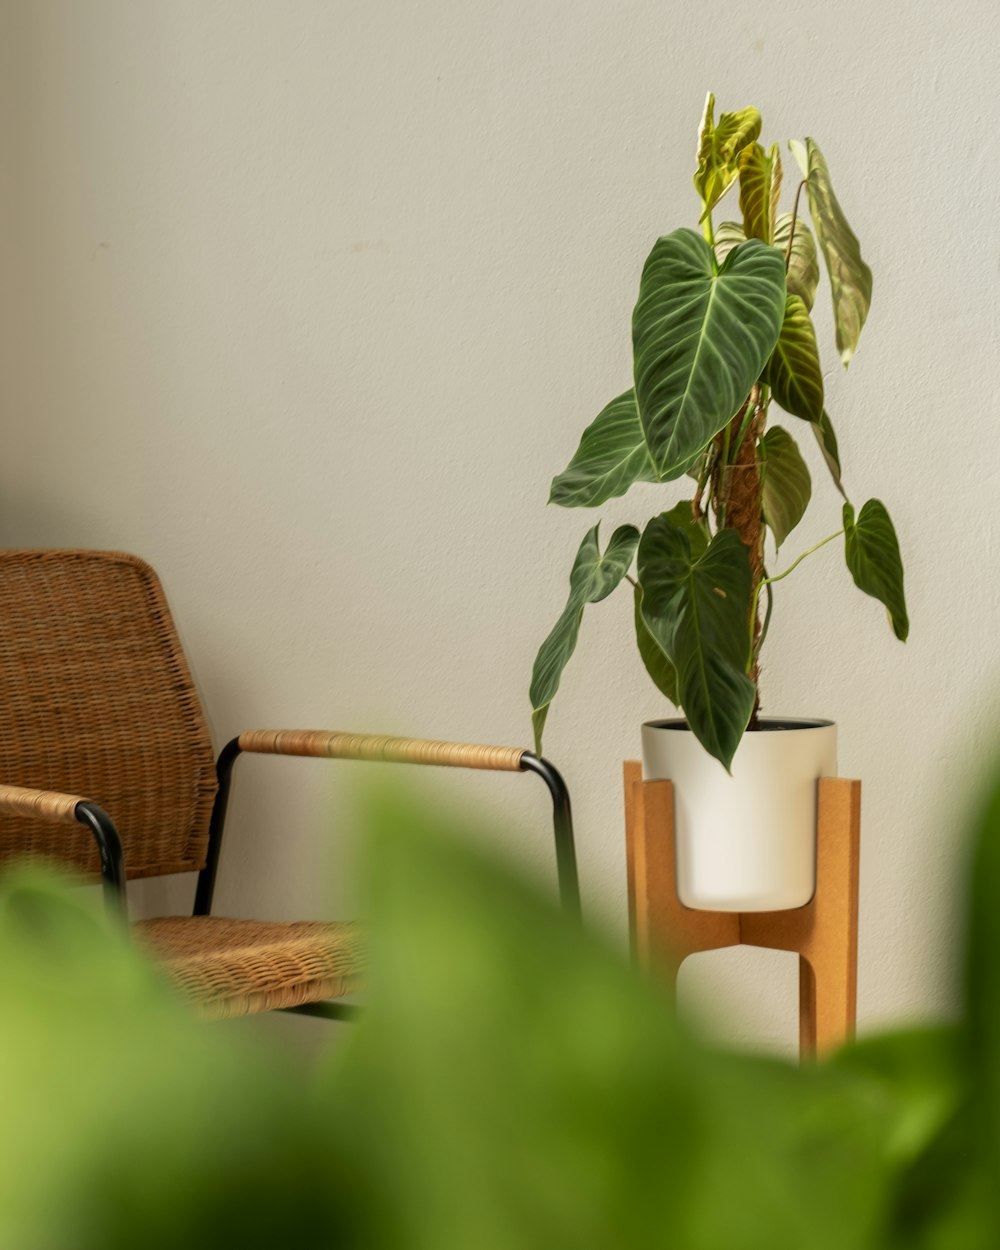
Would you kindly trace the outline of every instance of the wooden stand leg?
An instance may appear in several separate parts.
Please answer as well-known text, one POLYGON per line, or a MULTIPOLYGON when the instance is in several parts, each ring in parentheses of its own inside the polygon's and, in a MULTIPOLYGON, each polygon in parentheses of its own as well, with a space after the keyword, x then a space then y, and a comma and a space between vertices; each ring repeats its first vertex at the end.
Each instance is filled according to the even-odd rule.
POLYGON ((860 781, 824 777, 818 782, 817 877, 815 897, 804 907, 786 911, 751 913, 710 912, 685 908, 677 898, 672 785, 669 781, 643 781, 639 762, 625 763, 625 798, 630 926, 633 954, 639 963, 665 973, 672 986, 682 960, 694 952, 743 944, 798 952, 800 959, 800 1054, 804 1057, 830 1049, 854 1035, 856 1013, 858 890, 860 839, 860 781))

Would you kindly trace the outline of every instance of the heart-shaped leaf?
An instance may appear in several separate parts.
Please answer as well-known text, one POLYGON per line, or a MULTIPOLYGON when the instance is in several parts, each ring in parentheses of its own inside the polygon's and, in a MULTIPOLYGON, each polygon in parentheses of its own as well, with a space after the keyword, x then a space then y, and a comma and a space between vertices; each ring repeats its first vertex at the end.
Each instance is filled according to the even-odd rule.
POLYGON ((714 96, 709 92, 699 132, 698 164, 693 183, 703 203, 702 221, 739 175, 741 153, 746 147, 755 143, 761 128, 761 116, 755 108, 748 108, 738 112, 721 114, 717 127, 714 122, 714 96))
POLYGON ((678 697, 690 727, 707 751, 728 769, 753 709, 756 691, 746 672, 749 655, 749 618, 752 577, 747 551, 734 530, 724 529, 715 535, 701 555, 695 556, 689 534, 662 515, 648 523, 639 545, 638 574, 643 593, 641 612, 648 630, 677 671, 678 697))
POLYGON ((565 609, 538 652, 533 669, 530 694, 532 704, 536 751, 541 754, 542 734, 550 703, 558 689, 562 673, 575 648, 585 604, 600 602, 618 586, 630 567, 639 539, 639 532, 634 526, 624 525, 616 529, 603 556, 600 551, 598 536, 599 526, 594 526, 585 536, 578 550, 570 576, 570 593, 565 609))
POLYGON ((650 632, 642 616, 642 602, 643 594, 641 586, 637 584, 634 588, 634 623, 639 653, 648 674, 659 691, 675 706, 679 703, 676 669, 650 632))
POLYGON ((805 304, 798 295, 788 295, 783 322, 776 346, 767 366, 766 379, 778 404, 791 414, 809 421, 820 422, 823 412, 824 386, 814 327, 805 304))
POLYGON ((634 390, 630 390, 610 402, 584 432, 580 445, 566 469, 553 480, 549 502, 565 507, 591 507, 624 494, 635 481, 655 482, 659 480, 649 455, 635 400, 634 390))
POLYGON ((768 153, 760 144, 754 144, 744 149, 741 160, 740 173, 740 205, 743 216, 743 224, 746 235, 770 244, 774 241, 777 207, 782 181, 782 169, 779 145, 773 145, 768 153))
POLYGON ((811 479, 808 469, 792 436, 782 427, 775 426, 767 431, 759 446, 762 481, 762 509, 765 521, 774 535, 775 542, 778 548, 802 519, 811 495, 811 479))
POLYGON ((824 409, 821 419, 818 423, 812 423, 811 427, 816 438, 837 490, 847 499, 841 480, 841 469, 837 439, 828 414, 824 409))
POLYGON ((872 273, 861 257, 860 246, 834 194, 826 161, 814 140, 807 137, 805 145, 793 140, 789 145, 805 176, 811 216, 831 280, 837 347, 844 365, 848 365, 854 353, 870 306, 872 294, 872 273))
POLYGON ((785 309, 784 263, 780 251, 753 238, 735 248, 717 273, 711 247, 691 230, 680 229, 657 241, 644 267, 633 322, 635 381, 639 412, 653 464, 661 479, 669 480, 684 474, 704 447, 738 411, 776 344, 785 309))
POLYGON ((876 598, 886 607, 894 633, 902 641, 906 640, 909 628, 904 593, 902 564, 895 530, 885 506, 878 499, 871 499, 864 504, 855 521, 853 505, 845 503, 843 507, 846 561, 855 583, 863 592, 876 598))
POLYGON ((792 213, 783 213, 777 217, 773 242, 786 257, 787 270, 786 279, 788 293, 799 295, 808 309, 812 310, 820 275, 818 258, 814 237, 800 214, 795 218, 794 239, 789 253, 789 240, 792 228, 792 213))

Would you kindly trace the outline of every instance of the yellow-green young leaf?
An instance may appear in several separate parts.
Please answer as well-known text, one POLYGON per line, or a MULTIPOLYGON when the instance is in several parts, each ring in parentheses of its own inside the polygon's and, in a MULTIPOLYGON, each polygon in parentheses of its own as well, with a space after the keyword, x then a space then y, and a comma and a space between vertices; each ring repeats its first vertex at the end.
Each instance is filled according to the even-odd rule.
POLYGON ((861 257, 860 246, 835 196, 824 157, 813 139, 807 137, 805 145, 793 140, 789 145, 805 176, 811 216, 830 276, 836 331, 837 347, 844 365, 848 365, 853 355, 869 310, 872 294, 872 273, 861 257))
POLYGON ((810 424, 837 490, 847 499, 841 478, 841 469, 837 439, 828 414, 824 409, 820 422, 810 424))
POLYGON ((789 254, 789 241, 792 225, 792 213, 782 213, 777 218, 773 242, 786 257, 787 270, 786 281, 788 293, 799 295, 809 310, 813 307, 820 274, 817 251, 813 235, 801 216, 796 217, 794 237, 789 254))
POLYGON ((630 390, 609 403, 585 431, 578 449, 566 469, 552 481, 549 502, 565 507, 592 507, 624 494, 635 481, 654 482, 659 480, 649 455, 636 404, 634 391, 630 390))
POLYGON ((699 133, 698 164, 693 183, 703 203, 703 212, 700 220, 704 220, 739 175, 740 161, 744 149, 757 141, 761 127, 761 118, 757 109, 749 108, 737 112, 721 114, 717 127, 714 122, 714 96, 709 92, 699 133))
POLYGON ((773 242, 776 222, 777 207, 782 181, 782 170, 779 146, 774 144, 768 152, 758 143, 744 149, 740 167, 740 204, 745 232, 748 237, 755 237, 767 243, 773 242))
POLYGON ((905 641, 908 635, 908 623, 903 582, 903 569, 895 530, 885 506, 878 499, 871 499, 864 504, 855 522, 854 510, 850 502, 843 505, 846 562, 856 584, 863 592, 876 598, 886 607, 894 633, 899 640, 905 641))
POLYGON ((811 494, 811 478, 807 467, 792 436, 784 428, 775 426, 767 431, 759 446, 762 481, 762 509, 765 522, 771 530, 778 548, 799 523, 807 507, 811 494))
POLYGON ((786 303, 784 319, 775 348, 768 362, 765 377, 772 390, 773 397, 786 412, 812 422, 820 422, 823 413, 824 387, 815 333, 808 310, 799 295, 788 295, 786 303))
POLYGON ((714 234, 715 252, 717 261, 720 266, 724 263, 730 252, 737 246, 747 240, 746 232, 741 224, 730 221, 723 221, 715 230, 714 234))

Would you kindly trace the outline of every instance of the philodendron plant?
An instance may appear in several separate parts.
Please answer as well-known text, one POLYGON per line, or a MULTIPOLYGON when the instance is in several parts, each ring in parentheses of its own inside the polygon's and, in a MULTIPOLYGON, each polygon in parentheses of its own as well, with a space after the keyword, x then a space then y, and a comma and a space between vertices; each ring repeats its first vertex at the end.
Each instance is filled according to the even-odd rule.
POLYGON ((883 502, 871 498, 857 512, 844 491, 837 442, 825 404, 823 375, 811 313, 820 277, 819 251, 829 273, 838 353, 846 368, 855 351, 871 300, 872 275, 833 191, 826 162, 813 138, 788 143, 803 176, 793 192, 791 212, 778 212, 783 174, 779 146, 760 146, 761 116, 753 107, 714 118, 714 97, 709 93, 700 129, 695 187, 702 203, 701 234, 684 227, 658 239, 644 266, 633 317, 634 387, 611 401, 588 427, 570 464, 552 482, 550 502, 566 507, 594 507, 625 493, 634 482, 665 483, 690 478, 687 497, 649 521, 644 530, 621 525, 602 552, 596 524, 585 536, 571 571, 569 602, 536 657, 531 688, 536 747, 565 665, 574 650, 585 605, 602 600, 627 578, 633 590, 635 631, 640 655, 656 687, 681 710, 703 747, 728 769, 744 730, 757 727, 760 652, 771 620, 772 586, 822 545, 843 535, 847 567, 858 588, 884 603, 895 636, 904 641, 908 631, 902 566, 894 528, 883 502), (843 500, 841 528, 777 572, 767 568, 769 531, 776 552, 799 523, 811 498, 811 475, 790 431, 767 421, 772 402, 812 432, 843 500), (732 186, 738 185, 740 219, 713 224, 713 211, 732 186), (803 219, 807 202, 813 230, 803 219))

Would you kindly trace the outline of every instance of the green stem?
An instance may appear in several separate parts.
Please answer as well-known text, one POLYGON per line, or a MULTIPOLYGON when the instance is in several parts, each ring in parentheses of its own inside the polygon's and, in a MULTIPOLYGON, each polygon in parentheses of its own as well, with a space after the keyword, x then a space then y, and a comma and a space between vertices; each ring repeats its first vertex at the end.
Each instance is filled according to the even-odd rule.
POLYGON ((796 193, 790 227, 789 241, 786 252, 785 261, 786 273, 789 267, 793 244, 799 204, 799 200, 802 190, 806 185, 806 181, 804 178, 799 184, 796 193))
POLYGON ((808 556, 814 553, 830 542, 842 536, 846 532, 842 529, 828 536, 815 545, 804 552, 784 571, 771 577, 764 577, 755 588, 751 604, 750 621, 750 660, 747 671, 749 672, 753 662, 754 652, 753 637, 760 591, 764 586, 768 587, 790 575, 808 556))
POLYGON ((717 264, 715 250, 715 241, 713 224, 710 211, 706 216, 702 224, 704 238, 712 252, 713 265, 717 268, 717 264))

